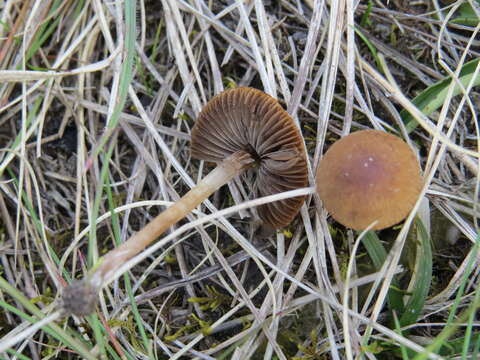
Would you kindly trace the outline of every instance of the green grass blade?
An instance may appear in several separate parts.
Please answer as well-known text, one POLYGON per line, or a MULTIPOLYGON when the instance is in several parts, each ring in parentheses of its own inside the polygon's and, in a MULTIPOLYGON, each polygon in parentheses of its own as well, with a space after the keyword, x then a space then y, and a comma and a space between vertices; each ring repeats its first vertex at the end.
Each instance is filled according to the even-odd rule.
MULTIPOLYGON (((117 100, 111 116, 108 120, 107 127, 108 131, 102 137, 93 155, 93 159, 97 156, 106 144, 110 137, 108 136, 117 125, 128 94, 128 89, 133 78, 133 69, 135 50, 136 22, 136 0, 125 0, 124 4, 125 8, 126 31, 125 38, 125 57, 122 65, 117 100)), ((96 234, 96 220, 98 216, 100 204, 102 197, 105 180, 108 173, 109 162, 111 158, 115 144, 112 143, 104 157, 100 180, 97 191, 95 195, 94 205, 92 211, 92 225, 90 231, 90 237, 88 254, 89 264, 92 266, 94 262, 94 252, 97 247, 96 234)))
POLYGON ((354 28, 354 30, 358 37, 365 43, 375 60, 376 64, 379 69, 381 69, 381 63, 376 49, 372 42, 370 42, 366 36, 357 28, 354 28))
MULTIPOLYGON (((426 89, 413 99, 412 103, 427 116, 431 114, 443 105, 445 101, 448 92, 448 88, 452 80, 449 76, 445 79, 437 82, 426 89)), ((475 71, 479 64, 480 59, 477 58, 465 64, 460 71, 459 78, 460 83, 465 87, 470 83, 475 75, 475 71)), ((405 124, 406 128, 409 132, 413 131, 418 125, 412 116, 405 109, 400 112, 401 117, 405 124)), ((461 88, 456 84, 452 94, 455 96, 461 93, 461 88)), ((480 75, 477 75, 474 80, 473 86, 477 86, 480 85, 480 75)))
POLYGON ((371 20, 369 19, 372 9, 373 5, 373 1, 371 0, 369 0, 367 6, 367 8, 363 14, 361 18, 360 26, 363 27, 364 27, 371 24, 371 20))
MULTIPOLYGON (((473 336, 473 327, 476 315, 476 311, 471 311, 468 317, 467 329, 466 327, 465 337, 462 349, 462 359, 464 358, 468 358, 468 353, 471 349, 471 345, 473 336)), ((480 302, 480 289, 477 287, 474 298, 473 303, 479 304, 480 302)))
POLYGON ((480 19, 475 11, 469 3, 465 3, 461 5, 460 5, 457 16, 449 22, 455 24, 461 24, 467 26, 475 27, 479 24, 480 19))
MULTIPOLYGON (((460 337, 446 341, 441 349, 439 349, 439 355, 444 356, 456 356, 460 354, 464 345, 465 341, 465 336, 460 337)), ((472 342, 478 343, 480 340, 480 333, 472 333, 469 340, 472 344, 472 342)), ((473 355, 472 359, 477 359, 477 357, 473 355)))
POLYGON ((416 256, 416 260, 415 273, 412 275, 415 277, 413 289, 411 296, 405 306, 405 310, 400 318, 400 322, 401 326, 405 326, 414 323, 417 319, 422 310, 429 292, 432 278, 432 254, 430 238, 421 220, 417 218, 416 222, 417 234, 420 245, 418 248, 419 253, 416 256))
POLYGON ((124 3, 125 26, 126 24, 125 43, 125 56, 122 64, 117 97, 112 113, 107 123, 107 130, 101 138, 98 145, 94 151, 93 158, 97 157, 109 139, 113 131, 117 127, 120 117, 120 115, 125 105, 128 94, 128 90, 133 79, 135 58, 136 22, 136 0, 125 0, 124 3))
MULTIPOLYGON (((13 350, 10 349, 6 351, 11 354, 15 357, 21 360, 31 360, 31 358, 24 355, 20 353, 16 352, 13 350)), ((0 357, 0 360, 4 360, 6 358, 0 357)))
POLYGON ((477 234, 477 238, 471 252, 467 266, 450 312, 447 322, 447 326, 437 335, 432 344, 427 347, 425 352, 417 355, 413 360, 425 360, 428 356, 428 351, 437 353, 441 352, 443 346, 447 344, 450 337, 454 336, 460 325, 458 325, 468 320, 471 313, 477 311, 480 306, 480 302, 476 301, 472 302, 468 308, 461 314, 457 317, 457 310, 460 304, 461 299, 464 293, 465 287, 470 275, 474 269, 473 264, 475 263, 476 257, 480 247, 480 235, 477 234))
POLYGON ((114 360, 122 360, 121 358, 116 352, 112 346, 107 346, 107 350, 109 354, 111 359, 114 360))
MULTIPOLYGON (((80 354, 84 359, 94 360, 95 358, 91 353, 84 342, 75 338, 55 323, 51 323, 43 327, 43 330, 64 343, 64 344, 80 354)), ((43 312, 33 304, 21 293, 8 283, 4 278, 0 276, 0 288, 21 304, 26 309, 41 320, 44 316, 43 312)), ((30 322, 34 323, 35 319, 17 309, 10 305, 0 301, 0 305, 9 311, 18 315, 30 322)))
MULTIPOLYGON (((442 330, 439 335, 437 335, 432 344, 427 347, 425 352, 417 355, 413 360, 423 360, 427 358, 429 352, 438 353, 442 353, 443 350, 442 347, 450 345, 448 339, 453 336, 457 333, 461 323, 464 323, 469 317, 473 313, 477 312, 480 308, 480 302, 472 302, 468 308, 464 312, 460 314, 455 322, 451 323, 442 330)), ((462 339, 462 348, 465 341, 465 339, 462 339)), ((471 357, 466 357, 467 360, 471 357)), ((469 338, 469 342, 471 341, 469 338)))
POLYGON ((472 358, 476 359, 479 358, 480 348, 480 334, 478 333, 476 333, 473 335, 475 344, 474 345, 472 356, 472 358))
POLYGON ((109 147, 103 159, 103 165, 101 169, 99 182, 100 182, 96 190, 95 197, 93 205, 91 226, 89 235, 88 252, 88 262, 92 267, 94 264, 95 256, 97 248, 96 228, 97 228, 96 220, 98 216, 100 209, 100 204, 102 199, 103 189, 105 183, 109 173, 109 161, 113 153, 115 146, 113 142, 109 147))
MULTIPOLYGON (((145 329, 143 325, 141 316, 138 309, 132 289, 130 277, 128 273, 124 273, 124 277, 125 289, 128 295, 130 302, 133 315, 136 323, 146 351, 148 352, 151 347, 149 345, 149 341, 145 329)), ((113 197, 110 185, 108 182, 106 188, 109 209, 111 213, 112 226, 116 245, 120 245, 121 238, 120 225, 118 215, 114 210, 116 207, 113 197)))
MULTIPOLYGON (((62 19, 59 17, 55 17, 53 21, 42 24, 37 31, 33 40, 30 46, 27 50, 25 56, 25 61, 28 62, 31 58, 41 47, 50 36, 55 30, 62 19)), ((51 5, 48 16, 53 15, 54 13, 59 7, 62 4, 63 0, 57 0, 51 5)), ((17 69, 21 69, 21 64, 17 65, 17 69)))
MULTIPOLYGON (((387 257, 387 253, 384 247, 375 232, 369 230, 362 239, 362 242, 366 249, 376 269, 380 270, 387 257)), ((393 278, 392 283, 393 287, 391 287, 388 293, 387 298, 387 302, 391 310, 401 314, 404 312, 404 307, 401 292, 397 290, 399 286, 398 282, 393 278)))
POLYGON ((105 342, 106 344, 105 336, 106 332, 96 313, 94 313, 86 317, 93 331, 94 336, 95 340, 95 343, 99 350, 98 350, 101 355, 102 359, 106 357, 106 353, 105 342))
MULTIPOLYGON (((395 327, 395 332, 402 336, 402 332, 400 323, 397 315, 394 312, 393 316, 395 327)), ((400 344, 400 350, 402 355, 402 359, 405 360, 409 360, 410 358, 408 354, 408 350, 404 345, 400 344)))

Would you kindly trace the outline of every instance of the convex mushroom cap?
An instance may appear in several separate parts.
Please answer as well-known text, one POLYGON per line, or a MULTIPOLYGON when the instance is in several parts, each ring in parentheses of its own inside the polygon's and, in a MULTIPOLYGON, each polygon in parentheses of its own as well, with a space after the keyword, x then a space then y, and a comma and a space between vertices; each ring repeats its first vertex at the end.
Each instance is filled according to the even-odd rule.
MULTIPOLYGON (((192 130, 191 147, 191 154, 195 158, 217 163, 221 162, 230 155, 239 151, 246 151, 255 161, 257 165, 253 168, 256 172, 254 187, 256 197, 270 195, 307 186, 308 182, 307 165, 300 132, 292 119, 277 101, 277 100, 257 89, 241 87, 224 91, 211 99, 201 112, 192 130)), ((288 225, 297 214, 304 200, 304 196, 268 203, 257 208, 258 214, 265 226, 275 229, 288 225)))
POLYGON ((337 222, 356 230, 363 230, 375 221, 378 221, 372 229, 377 230, 389 227, 398 223, 406 217, 413 207, 421 190, 422 180, 419 164, 415 155, 409 146, 398 137, 378 130, 365 130, 353 133, 341 139, 333 144, 323 157, 317 170, 317 191, 326 209, 337 222))

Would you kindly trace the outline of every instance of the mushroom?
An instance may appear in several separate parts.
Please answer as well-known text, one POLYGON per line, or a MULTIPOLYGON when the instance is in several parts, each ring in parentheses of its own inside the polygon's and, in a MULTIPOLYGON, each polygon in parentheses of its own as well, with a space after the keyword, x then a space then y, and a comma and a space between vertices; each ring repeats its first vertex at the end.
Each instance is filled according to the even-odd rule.
POLYGON ((378 130, 363 130, 351 134, 334 143, 326 153, 321 161, 317 170, 317 191, 325 207, 335 220, 344 225, 356 230, 363 230, 376 221, 372 229, 377 230, 384 229, 400 222, 406 217, 413 207, 421 190, 423 181, 420 172, 420 166, 414 153, 408 145, 398 137, 378 130))
MULTIPOLYGON (((96 269, 84 280, 73 282, 62 292, 63 311, 81 316, 86 315, 94 311, 98 291, 106 280, 125 262, 140 252, 171 226, 183 218, 210 195, 233 178, 249 169, 257 171, 254 186, 255 196, 265 196, 306 186, 308 182, 306 159, 299 130, 289 115, 274 98, 256 89, 239 87, 225 91, 211 99, 201 112, 192 130, 191 151, 193 157, 217 163, 217 167, 179 200, 160 214, 138 232, 133 235, 125 242, 105 255, 96 269)), ((265 227, 275 229, 288 225, 297 214, 304 200, 304 195, 262 205, 258 208, 258 214, 265 227)))
MULTIPOLYGON (((259 90, 251 88, 241 87, 225 91, 211 100, 202 111, 192 131, 191 153, 193 157, 212 162, 219 163, 235 152, 242 151, 248 153, 255 162, 249 169, 255 170, 256 178, 254 184, 255 197, 260 197, 308 186, 307 166, 300 133, 296 125, 288 114, 275 99, 259 90)), ((256 210, 265 227, 275 230, 288 225, 296 215, 304 201, 304 197, 295 197, 262 205, 256 210)))

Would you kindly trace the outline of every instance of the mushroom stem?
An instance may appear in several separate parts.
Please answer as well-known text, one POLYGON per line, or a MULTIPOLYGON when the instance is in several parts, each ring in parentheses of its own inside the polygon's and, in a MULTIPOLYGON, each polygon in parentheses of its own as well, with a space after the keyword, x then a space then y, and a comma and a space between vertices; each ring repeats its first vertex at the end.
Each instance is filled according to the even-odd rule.
POLYGON ((119 246, 106 254, 103 258, 100 264, 91 275, 90 279, 90 283, 99 288, 103 285, 104 280, 110 277, 116 270, 121 265, 144 249, 166 230, 184 217, 215 191, 248 168, 253 165, 254 161, 248 153, 243 151, 238 151, 227 157, 212 171, 180 199, 157 216, 144 227, 119 246))
POLYGON ((233 178, 254 164, 254 160, 246 151, 237 151, 223 160, 220 164, 184 196, 156 217, 138 232, 133 235, 126 241, 116 248, 108 252, 102 259, 100 263, 90 275, 82 280, 72 282, 69 286, 63 289, 61 303, 63 313, 67 315, 86 316, 94 311, 98 297, 98 292, 114 275, 121 265, 139 253, 171 226, 183 218, 210 195, 233 178))

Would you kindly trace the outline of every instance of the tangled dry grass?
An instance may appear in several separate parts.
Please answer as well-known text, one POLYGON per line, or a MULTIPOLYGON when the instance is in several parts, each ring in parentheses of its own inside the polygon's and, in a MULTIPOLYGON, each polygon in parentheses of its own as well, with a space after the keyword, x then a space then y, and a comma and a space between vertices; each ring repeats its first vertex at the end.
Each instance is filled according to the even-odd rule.
POLYGON ((352 359, 477 357, 480 344, 478 322, 480 257, 478 232, 480 67, 480 7, 478 1, 231 0, 126 0, 122 1, 8 0, 1 3, 0 83, 0 355, 1 359, 93 358, 124 359, 352 359), (259 88, 279 99, 301 129, 308 155, 311 186, 294 194, 310 194, 297 219, 290 226, 266 239, 258 234, 255 205, 293 195, 280 194, 264 199, 252 199, 248 178, 234 180, 143 253, 122 267, 102 291, 96 313, 85 318, 61 317, 59 294, 72 279, 83 277, 109 249, 125 239, 187 191, 206 173, 210 165, 189 158, 190 131, 200 110, 212 96, 233 85, 259 88), (331 220, 314 191, 314 173, 321 156, 333 141, 353 131, 372 127, 400 135, 418 152, 426 182, 414 210, 403 225, 380 232, 354 233, 331 220))

